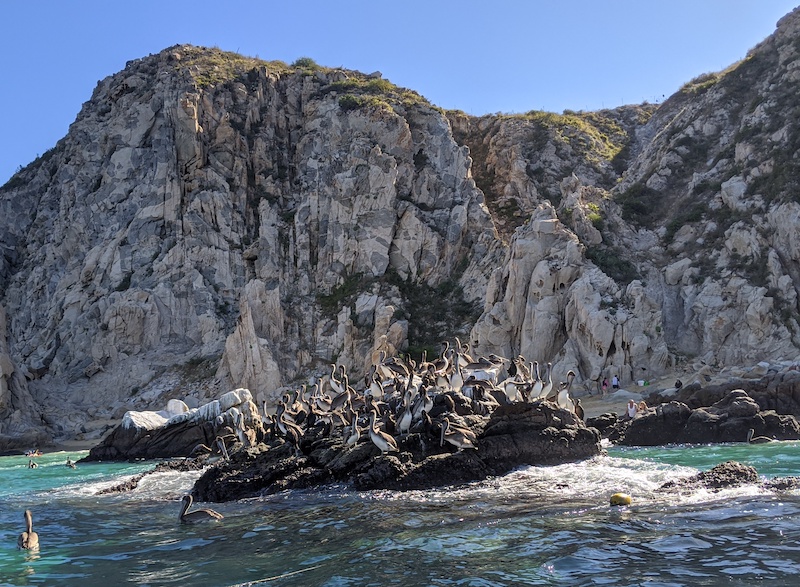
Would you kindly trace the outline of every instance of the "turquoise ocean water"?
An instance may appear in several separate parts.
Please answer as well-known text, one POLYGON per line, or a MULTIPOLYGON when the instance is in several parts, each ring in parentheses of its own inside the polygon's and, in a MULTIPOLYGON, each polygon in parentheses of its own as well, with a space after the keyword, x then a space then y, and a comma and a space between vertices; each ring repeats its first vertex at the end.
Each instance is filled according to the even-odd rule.
POLYGON ((464 487, 414 492, 353 492, 338 486, 315 491, 291 492, 224 504, 199 504, 226 515, 222 522, 188 526, 178 523, 179 498, 190 489, 198 473, 165 473, 146 476, 135 491, 114 495, 96 495, 97 491, 153 467, 154 463, 116 464, 80 464, 76 470, 64 466, 67 458, 77 459, 85 453, 51 453, 37 459, 39 468, 27 469, 28 457, 0 457, 0 585, 90 586, 125 585, 227 586, 231 585, 390 586, 645 585, 649 586, 744 585, 800 586, 800 492, 772 493, 750 486, 719 492, 664 493, 656 489, 663 483, 733 459, 754 466, 763 477, 800 475, 800 441, 758 445, 716 445, 626 449, 610 447, 608 454, 585 462, 549 467, 526 467, 502 477, 464 487), (25 509, 31 509, 42 547, 37 554, 15 550, 25 509), (619 490, 633 495, 633 505, 621 509, 608 506, 608 497, 619 490))

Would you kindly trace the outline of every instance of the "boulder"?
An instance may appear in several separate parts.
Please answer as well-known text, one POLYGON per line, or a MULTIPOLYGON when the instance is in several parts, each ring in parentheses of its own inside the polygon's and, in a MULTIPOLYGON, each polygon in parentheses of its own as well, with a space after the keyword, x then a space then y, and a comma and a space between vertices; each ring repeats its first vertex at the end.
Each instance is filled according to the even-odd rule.
POLYGON ((695 475, 667 482, 660 487, 658 491, 691 490, 708 490, 714 492, 747 484, 751 485, 758 483, 761 490, 776 491, 794 490, 800 487, 800 477, 780 477, 759 482, 759 475, 754 467, 746 465, 733 461, 728 461, 714 467, 708 471, 701 472, 695 475))
POLYGON ((128 411, 120 424, 96 446, 91 449, 84 461, 104 461, 185 457, 193 455, 198 447, 204 447, 208 450, 217 450, 216 439, 220 436, 228 445, 244 437, 255 438, 264 435, 262 422, 248 389, 238 389, 225 394, 219 399, 190 410, 184 405, 170 404, 166 412, 142 412, 128 411), (243 427, 238 434, 234 432, 239 421, 239 414, 244 416, 241 420, 243 427), (171 407, 176 414, 166 419, 171 407), (221 402, 229 408, 221 412, 221 402), (185 406, 186 411, 180 411, 185 406))
POLYGON ((634 446, 652 446, 668 444, 691 443, 702 444, 728 442, 745 442, 749 428, 755 429, 755 436, 765 436, 780 440, 800 439, 800 425, 793 415, 779 414, 772 410, 760 410, 758 405, 744 390, 738 389, 730 392, 711 406, 692 409, 682 402, 674 401, 652 407, 628 421, 622 421, 615 428, 607 430, 604 435, 608 437, 615 432, 619 438, 619 444, 634 446))

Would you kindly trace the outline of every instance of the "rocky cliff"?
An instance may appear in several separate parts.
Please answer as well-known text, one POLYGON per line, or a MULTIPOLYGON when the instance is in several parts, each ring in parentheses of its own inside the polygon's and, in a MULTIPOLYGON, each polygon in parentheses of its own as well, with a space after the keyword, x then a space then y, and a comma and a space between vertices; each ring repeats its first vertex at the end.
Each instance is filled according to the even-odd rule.
POLYGON ((800 12, 782 18, 776 33, 727 70, 693 80, 661 105, 628 106, 603 112, 474 117, 442 110, 375 74, 324 68, 305 58, 290 66, 192 46, 177 46, 129 63, 124 70, 99 82, 66 136, 51 150, 15 175, 0 191, 0 432, 7 446, 26 432, 46 432, 56 437, 97 437, 128 409, 157 409, 172 397, 197 405, 235 387, 249 388, 258 402, 275 400, 282 386, 325 372, 333 362, 348 365, 355 382, 379 352, 438 353, 440 341, 460 335, 476 355, 492 353, 554 363, 555 378, 573 368, 586 385, 613 371, 625 382, 658 375, 685 361, 702 360, 711 365, 798 358, 800 255, 797 152, 800 144, 796 90, 800 66, 800 12))

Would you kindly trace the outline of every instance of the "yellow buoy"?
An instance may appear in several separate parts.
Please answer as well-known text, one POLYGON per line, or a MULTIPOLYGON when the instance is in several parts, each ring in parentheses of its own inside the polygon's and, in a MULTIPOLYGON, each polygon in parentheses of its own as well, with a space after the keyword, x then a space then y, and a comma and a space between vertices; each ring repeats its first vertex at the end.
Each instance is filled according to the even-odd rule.
POLYGON ((623 493, 616 493, 611 495, 610 500, 610 505, 614 506, 629 505, 631 504, 632 500, 631 496, 627 494, 623 493))

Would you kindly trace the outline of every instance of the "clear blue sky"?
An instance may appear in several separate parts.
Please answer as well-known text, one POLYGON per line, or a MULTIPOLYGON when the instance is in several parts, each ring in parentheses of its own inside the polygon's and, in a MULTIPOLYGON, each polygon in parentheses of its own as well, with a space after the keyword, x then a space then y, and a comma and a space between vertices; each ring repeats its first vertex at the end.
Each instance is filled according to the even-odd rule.
POLYGON ((124 68, 126 62, 180 43, 215 47, 253 57, 290 62, 307 55, 322 65, 382 73, 395 84, 414 89, 439 107, 460 109, 474 115, 501 112, 592 110, 648 101, 660 102, 697 75, 722 69, 744 57, 748 50, 774 32, 777 20, 800 4, 800 0, 425 0, 386 1, 382 0, 131 0, 0 0, 0 111, 3 115, 0 151, 0 184, 63 137, 98 81, 124 68))

